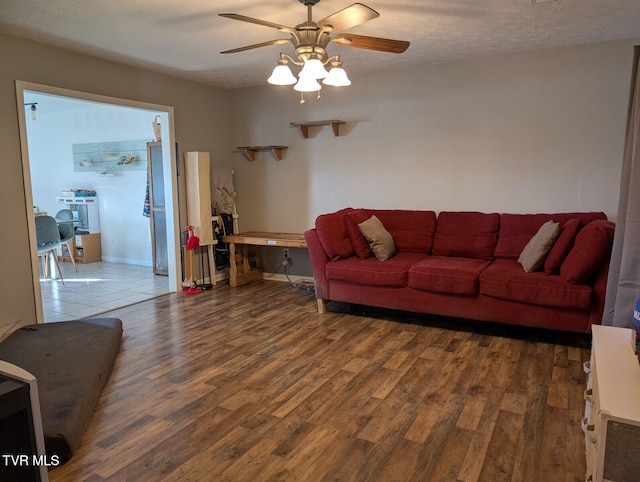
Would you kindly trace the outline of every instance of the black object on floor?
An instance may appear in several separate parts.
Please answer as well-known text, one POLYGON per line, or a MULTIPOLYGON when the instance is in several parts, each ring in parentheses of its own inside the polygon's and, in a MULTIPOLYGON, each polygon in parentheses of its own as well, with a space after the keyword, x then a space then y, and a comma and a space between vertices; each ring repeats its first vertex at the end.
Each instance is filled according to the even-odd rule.
POLYGON ((61 462, 67 461, 75 452, 88 425, 102 391, 110 376, 118 354, 122 338, 122 321, 114 318, 98 318, 92 319, 30 325, 20 328, 0 343, 0 358, 27 371, 36 377, 38 388, 47 457, 57 455, 61 462))

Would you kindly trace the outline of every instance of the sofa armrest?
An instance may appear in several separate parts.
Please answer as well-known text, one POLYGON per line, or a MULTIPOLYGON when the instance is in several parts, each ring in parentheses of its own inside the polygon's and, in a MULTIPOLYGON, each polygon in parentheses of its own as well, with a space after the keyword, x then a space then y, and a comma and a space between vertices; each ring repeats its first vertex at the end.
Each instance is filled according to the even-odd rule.
POLYGON ((314 281, 315 294, 318 300, 328 300, 328 285, 326 277, 326 266, 329 260, 329 259, 320 242, 316 229, 314 228, 306 230, 304 234, 308 249, 312 266, 314 281))
MULTIPOLYGON (((602 324, 606 293, 608 275, 609 273, 609 260, 606 261, 597 271, 592 283, 593 293, 592 309, 591 310, 589 320, 590 325, 596 324, 602 324)), ((590 326, 588 332, 592 332, 590 326)))

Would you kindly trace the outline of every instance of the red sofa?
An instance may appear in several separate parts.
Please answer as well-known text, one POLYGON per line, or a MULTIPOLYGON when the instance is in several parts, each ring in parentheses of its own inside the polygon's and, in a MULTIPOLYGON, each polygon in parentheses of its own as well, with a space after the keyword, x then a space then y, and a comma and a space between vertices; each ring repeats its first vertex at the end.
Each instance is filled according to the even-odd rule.
POLYGON ((347 209, 319 216, 314 227, 305 232, 313 270, 319 312, 325 312, 325 302, 332 300, 376 307, 573 332, 589 333, 592 324, 601 323, 614 226, 602 212, 544 214, 509 214, 466 212, 442 212, 438 215, 433 211, 347 209), (563 227, 540 271, 526 272, 518 261, 520 254, 541 226, 550 219, 563 227), (398 252, 388 260, 380 261, 373 256, 357 225, 376 215, 392 237, 398 252))

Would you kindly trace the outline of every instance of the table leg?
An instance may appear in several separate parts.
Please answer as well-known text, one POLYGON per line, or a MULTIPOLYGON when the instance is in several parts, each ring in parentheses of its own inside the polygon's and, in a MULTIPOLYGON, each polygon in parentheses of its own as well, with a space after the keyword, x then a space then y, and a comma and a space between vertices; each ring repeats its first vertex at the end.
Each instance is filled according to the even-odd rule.
POLYGON ((216 270, 214 250, 214 245, 208 245, 207 250, 208 248, 208 255, 207 255, 209 267, 208 268, 210 276, 210 280, 209 283, 215 286, 216 284, 216 270))
POLYGON ((230 263, 230 278, 229 283, 231 287, 237 287, 237 278, 238 272, 236 262, 235 243, 229 243, 230 263))

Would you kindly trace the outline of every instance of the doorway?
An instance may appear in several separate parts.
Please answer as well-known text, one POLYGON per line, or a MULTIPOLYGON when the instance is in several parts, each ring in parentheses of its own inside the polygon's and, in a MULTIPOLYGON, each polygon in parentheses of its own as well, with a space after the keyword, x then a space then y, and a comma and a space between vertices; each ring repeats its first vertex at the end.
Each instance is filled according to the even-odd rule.
MULTIPOLYGON (((162 140, 163 173, 166 198, 166 232, 168 263, 167 290, 172 293, 180 289, 180 243, 178 213, 176 154, 174 136, 172 107, 138 102, 17 81, 16 85, 22 153, 27 215, 32 251, 32 261, 37 320, 43 323, 44 317, 39 269, 37 261, 33 209, 47 210, 54 216, 57 209, 65 207, 56 203, 56 198, 73 188, 97 187, 102 216, 100 227, 104 260, 115 263, 142 265, 148 262, 151 271, 151 255, 146 256, 142 245, 146 244, 147 251, 151 253, 148 218, 146 218, 146 233, 127 233, 134 228, 132 223, 127 224, 121 213, 132 209, 142 214, 146 179, 146 161, 138 172, 121 168, 115 163, 108 169, 98 163, 86 169, 79 169, 73 157, 71 142, 53 128, 44 129, 47 115, 58 120, 55 124, 68 124, 79 144, 85 141, 105 142, 117 140, 130 141, 132 137, 152 142, 154 135, 151 124, 154 119, 160 123, 162 140), (49 171, 49 176, 33 169, 30 153, 34 147, 29 143, 30 129, 37 131, 39 127, 51 148, 47 153, 48 163, 36 168, 49 171), (147 119, 143 133, 135 133, 135 128, 126 128, 126 135, 110 128, 113 124, 120 125, 127 116, 147 119), (109 111, 111 117, 97 119, 95 111, 109 111), (78 110, 71 114, 61 112, 71 104, 78 110), (42 105, 36 105, 35 114, 32 118, 34 98, 43 100, 42 105), (85 127, 93 123, 94 127, 92 134, 85 127), (120 236, 125 246, 118 246, 120 236), (120 221, 121 225, 113 226, 114 221, 120 221), (56 169, 67 173, 60 175, 56 169), (64 146, 55 145, 59 140, 64 146)), ((123 305, 133 302, 123 299, 123 305)), ((93 265, 93 273, 98 265, 93 265)))

